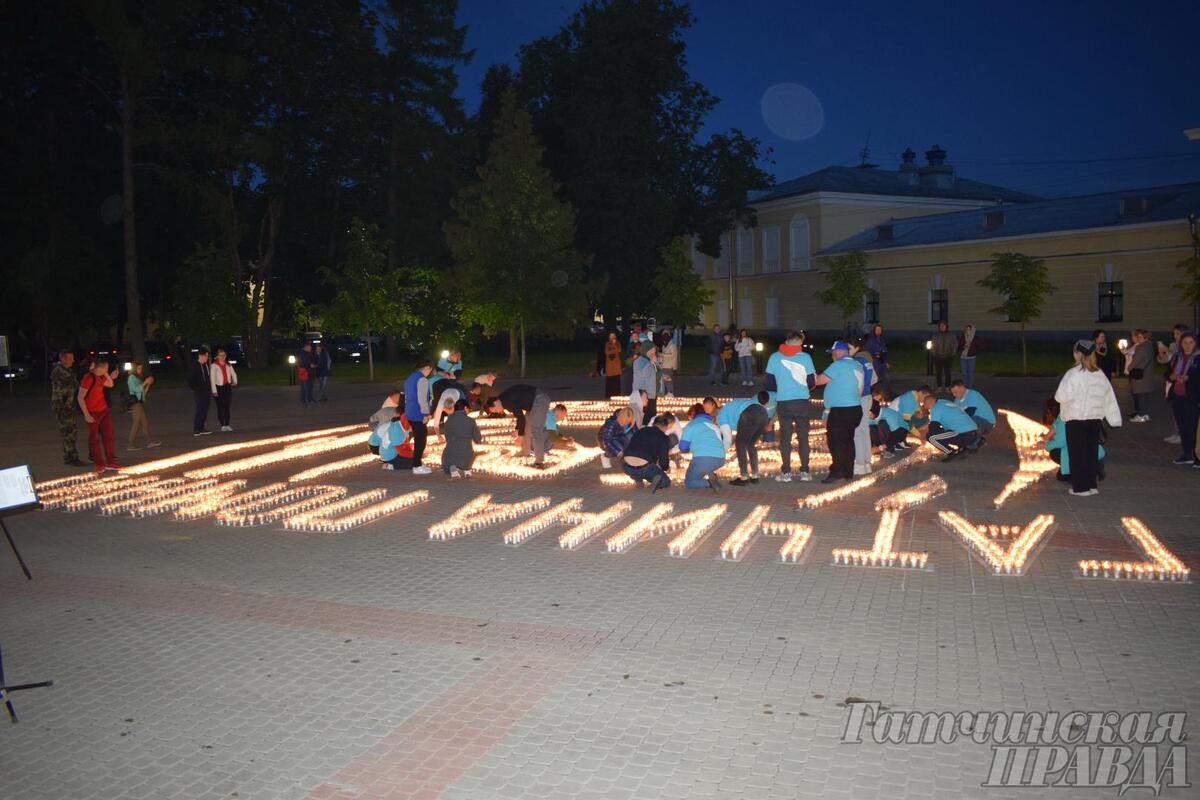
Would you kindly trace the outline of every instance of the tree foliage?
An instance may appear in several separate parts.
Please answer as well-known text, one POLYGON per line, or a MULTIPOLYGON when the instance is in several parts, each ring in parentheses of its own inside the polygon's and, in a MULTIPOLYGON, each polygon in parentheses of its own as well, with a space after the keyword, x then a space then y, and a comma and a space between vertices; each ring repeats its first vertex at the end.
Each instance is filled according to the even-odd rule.
POLYGON ((1023 362, 1023 372, 1027 374, 1028 368, 1025 332, 1027 324, 1041 317, 1044 300, 1056 291, 1056 287, 1051 283, 1048 269, 1043 259, 1034 258, 1021 253, 1005 252, 993 254, 993 261, 988 274, 977 282, 979 286, 990 289, 998 294, 1002 300, 1001 304, 989 310, 989 313, 1003 315, 1010 322, 1019 323, 1023 362))
POLYGON ((243 287, 234 281, 228 269, 228 254, 215 243, 197 245, 193 254, 185 259, 183 270, 178 273, 171 292, 173 311, 170 319, 166 321, 172 334, 182 336, 188 343, 215 345, 227 343, 232 331, 239 330, 248 308, 248 301, 243 287))
POLYGON ((1193 306, 1200 305, 1200 256, 1192 256, 1176 264, 1177 268, 1184 270, 1186 277, 1184 281, 1174 286, 1180 293, 1182 301, 1193 306))
POLYGON ((516 108, 513 93, 508 91, 503 100, 487 160, 478 170, 479 182, 464 188, 452 203, 457 219, 446 226, 447 241, 455 262, 455 283, 462 291, 464 312, 468 320, 493 331, 517 329, 522 340, 529 333, 566 334, 587 315, 583 278, 584 257, 575 249, 575 214, 571 205, 556 198, 557 186, 541 162, 543 151, 534 134, 530 114, 516 108))
POLYGON ((650 310, 659 323, 665 323, 684 328, 703 323, 703 311, 713 300, 714 292, 706 287, 701 277, 693 269, 687 247, 682 237, 677 237, 660 250, 661 266, 655 271, 652 284, 654 299, 650 310))
POLYGON ((863 309, 864 297, 869 287, 866 273, 868 260, 864 253, 858 251, 825 258, 827 268, 824 274, 826 284, 826 288, 818 293, 818 298, 826 305, 839 309, 842 316, 843 328, 848 329, 850 321, 863 309))

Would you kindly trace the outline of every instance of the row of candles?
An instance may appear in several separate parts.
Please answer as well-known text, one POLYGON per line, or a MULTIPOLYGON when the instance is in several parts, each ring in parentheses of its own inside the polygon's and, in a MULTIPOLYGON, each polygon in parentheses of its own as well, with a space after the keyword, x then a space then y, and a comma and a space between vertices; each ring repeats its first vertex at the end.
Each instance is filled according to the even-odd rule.
POLYGON ((668 554, 677 557, 687 557, 724 517, 728 507, 724 504, 715 504, 704 509, 693 511, 675 519, 678 523, 677 527, 683 527, 682 531, 668 543, 668 554))
POLYGON ((606 540, 605 544, 607 553, 622 553, 634 546, 640 541, 653 535, 652 531, 657 524, 668 519, 674 508, 672 503, 667 502, 657 504, 651 508, 628 525, 606 540))
MULTIPOLYGON (((276 445, 286 445, 307 440, 326 438, 359 430, 361 439, 362 425, 346 425, 294 434, 212 446, 182 454, 141 463, 126 467, 123 471, 130 475, 139 475, 164 471, 195 462, 233 453, 276 445)), ((204 474, 200 477, 210 477, 204 474)))
POLYGON ((831 553, 834 564, 878 567, 925 568, 928 561, 928 552, 895 551, 894 546, 895 532, 902 512, 896 508, 886 508, 881 514, 872 547, 868 549, 854 548, 834 548, 831 553))
POLYGON ((1001 546, 990 532, 989 526, 974 524, 955 512, 941 511, 938 518, 943 527, 960 539, 970 550, 978 555, 994 575, 1023 575, 1027 566, 1031 553, 1047 536, 1055 521, 1053 515, 1038 515, 1017 533, 1007 548, 1001 546))
MULTIPOLYGON (((334 503, 347 495, 347 487, 327 485, 308 485, 303 487, 291 488, 267 497, 258 502, 236 510, 226 509, 217 512, 214 517, 217 524, 230 527, 243 527, 270 524, 280 520, 294 517, 334 503)), ((386 490, 376 489, 376 500, 386 496, 386 490)))
POLYGON ((160 503, 172 501, 180 497, 185 497, 196 491, 208 490, 217 484, 216 478, 198 482, 191 482, 181 478, 174 478, 147 484, 141 487, 142 491, 133 496, 100 505, 100 510, 103 515, 110 516, 129 512, 135 516, 142 516, 141 510, 149 506, 156 506, 160 503))
POLYGON ((864 489, 929 460, 939 452, 931 445, 925 444, 910 453, 907 457, 896 461, 867 475, 854 479, 836 488, 810 495, 797 500, 797 505, 802 509, 812 510, 841 500, 859 493, 864 489))
POLYGON ((571 525, 570 529, 559 536, 558 542, 561 549, 574 550, 586 542, 605 528, 632 511, 632 503, 627 501, 620 501, 611 505, 607 509, 597 512, 575 512, 568 515, 564 520, 565 524, 571 525))
POLYGON ((416 490, 385 499, 386 490, 378 489, 365 491, 317 509, 290 517, 283 522, 285 528, 296 531, 327 533, 340 533, 429 500, 430 494, 428 490, 416 490))
POLYGON ((1085 560, 1078 562, 1082 576, 1120 579, 1174 581, 1189 581, 1190 569, 1175 556, 1141 520, 1135 517, 1124 517, 1120 520, 1127 535, 1148 560, 1143 562, 1099 560, 1085 560))
POLYGON ((461 507, 448 518, 428 528, 429 539, 445 540, 504 521, 519 518, 548 507, 551 502, 549 497, 541 496, 528 500, 505 504, 493 503, 491 494, 481 494, 461 507))
POLYGON ((888 495, 876 502, 875 509, 879 511, 890 509, 901 511, 920 505, 935 497, 945 494, 948 489, 946 482, 939 475, 935 475, 909 488, 888 495))
POLYGON ((287 479, 289 483, 299 483, 324 477, 328 475, 344 472, 372 465, 379 465, 379 457, 371 453, 367 453, 315 466, 292 475, 287 479))
POLYGON ((197 479, 211 477, 221 477, 255 470, 275 465, 279 463, 329 453, 352 446, 362 446, 364 440, 361 427, 358 432, 338 437, 330 436, 323 437, 290 445, 282 449, 194 470, 184 473, 186 477, 197 479))
POLYGON ((568 516, 570 512, 577 512, 582 508, 583 498, 574 497, 556 505, 543 512, 539 513, 502 534, 502 540, 505 544, 518 545, 535 535, 555 525, 561 524, 568 516))
POLYGON ((1014 442, 1018 457, 1018 467, 1002 489, 993 500, 994 506, 998 508, 1014 495, 1022 491, 1056 470, 1058 466, 1049 456, 1044 447, 1044 437, 1047 432, 1046 426, 1036 421, 1015 412, 1005 409, 999 410, 1014 433, 1014 442))

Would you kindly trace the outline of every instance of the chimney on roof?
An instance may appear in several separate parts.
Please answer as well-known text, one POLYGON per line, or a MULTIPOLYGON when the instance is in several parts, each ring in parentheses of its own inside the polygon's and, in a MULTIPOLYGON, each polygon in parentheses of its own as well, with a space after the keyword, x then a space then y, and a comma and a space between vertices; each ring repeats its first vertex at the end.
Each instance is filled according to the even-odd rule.
POLYGON ((901 184, 911 186, 915 186, 919 184, 919 170, 916 160, 916 153, 910 148, 906 148, 901 155, 902 160, 898 170, 898 178, 901 184))
POLYGON ((925 153, 927 165, 918 169, 921 186, 935 188, 951 188, 954 183, 954 167, 946 162, 947 152, 937 144, 925 153))

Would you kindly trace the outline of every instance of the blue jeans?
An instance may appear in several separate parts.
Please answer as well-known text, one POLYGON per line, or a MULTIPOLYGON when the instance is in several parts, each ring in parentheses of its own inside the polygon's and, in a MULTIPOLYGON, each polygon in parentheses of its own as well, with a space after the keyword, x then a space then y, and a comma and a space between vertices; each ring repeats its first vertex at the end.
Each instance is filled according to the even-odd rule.
POLYGON ((684 483, 687 488, 708 488, 709 484, 705 478, 706 475, 715 473, 724 463, 724 459, 719 457, 693 456, 686 473, 684 483))
POLYGON ((327 400, 327 393, 326 391, 329 378, 328 376, 321 376, 317 379, 320 391, 320 400, 327 400))
POLYGON ((739 361, 743 382, 751 382, 753 378, 752 356, 739 356, 739 361))
POLYGON ((993 423, 979 416, 972 414, 970 416, 976 424, 980 435, 984 437, 989 436, 994 427, 993 423))
POLYGON ((670 486, 670 480, 659 466, 652 462, 639 467, 634 467, 627 464, 623 464, 623 470, 626 475, 635 480, 640 488, 644 481, 653 484, 660 475, 663 482, 662 488, 666 488, 670 486))
POLYGON ((715 383, 723 373, 723 362, 719 355, 710 353, 710 366, 708 376, 710 383, 715 383))
POLYGON ((302 405, 313 401, 313 383, 308 380, 303 380, 299 382, 300 394, 300 401, 302 405))
POLYGON ((972 389, 974 385, 975 363, 976 357, 962 357, 960 360, 963 381, 968 389, 972 389))

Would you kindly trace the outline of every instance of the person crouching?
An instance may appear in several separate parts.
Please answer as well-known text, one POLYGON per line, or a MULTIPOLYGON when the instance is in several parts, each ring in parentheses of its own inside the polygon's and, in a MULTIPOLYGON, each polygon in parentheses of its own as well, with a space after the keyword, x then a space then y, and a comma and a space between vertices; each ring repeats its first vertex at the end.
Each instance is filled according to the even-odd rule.
POLYGON ((443 473, 453 478, 462 477, 470 477, 475 455, 473 444, 482 444, 482 434, 475 420, 467 414, 468 403, 462 399, 442 405, 448 406, 442 429, 445 437, 445 445, 443 449, 441 461, 443 473))
POLYGON ((380 439, 379 456, 385 470, 412 470, 414 466, 412 427, 404 414, 397 408, 390 419, 380 424, 377 429, 380 439))
POLYGON ((369 452, 379 456, 381 439, 379 428, 381 424, 390 422, 395 415, 396 411, 403 403, 403 394, 398 390, 391 390, 378 410, 369 417, 368 422, 370 433, 367 441, 369 452))
POLYGON ((655 416, 652 424, 637 430, 624 450, 622 468, 626 475, 633 479, 640 488, 644 483, 649 482, 653 493, 670 486, 670 480, 666 473, 670 466, 670 451, 673 443, 667 432, 675 423, 674 415, 668 413, 655 416))

